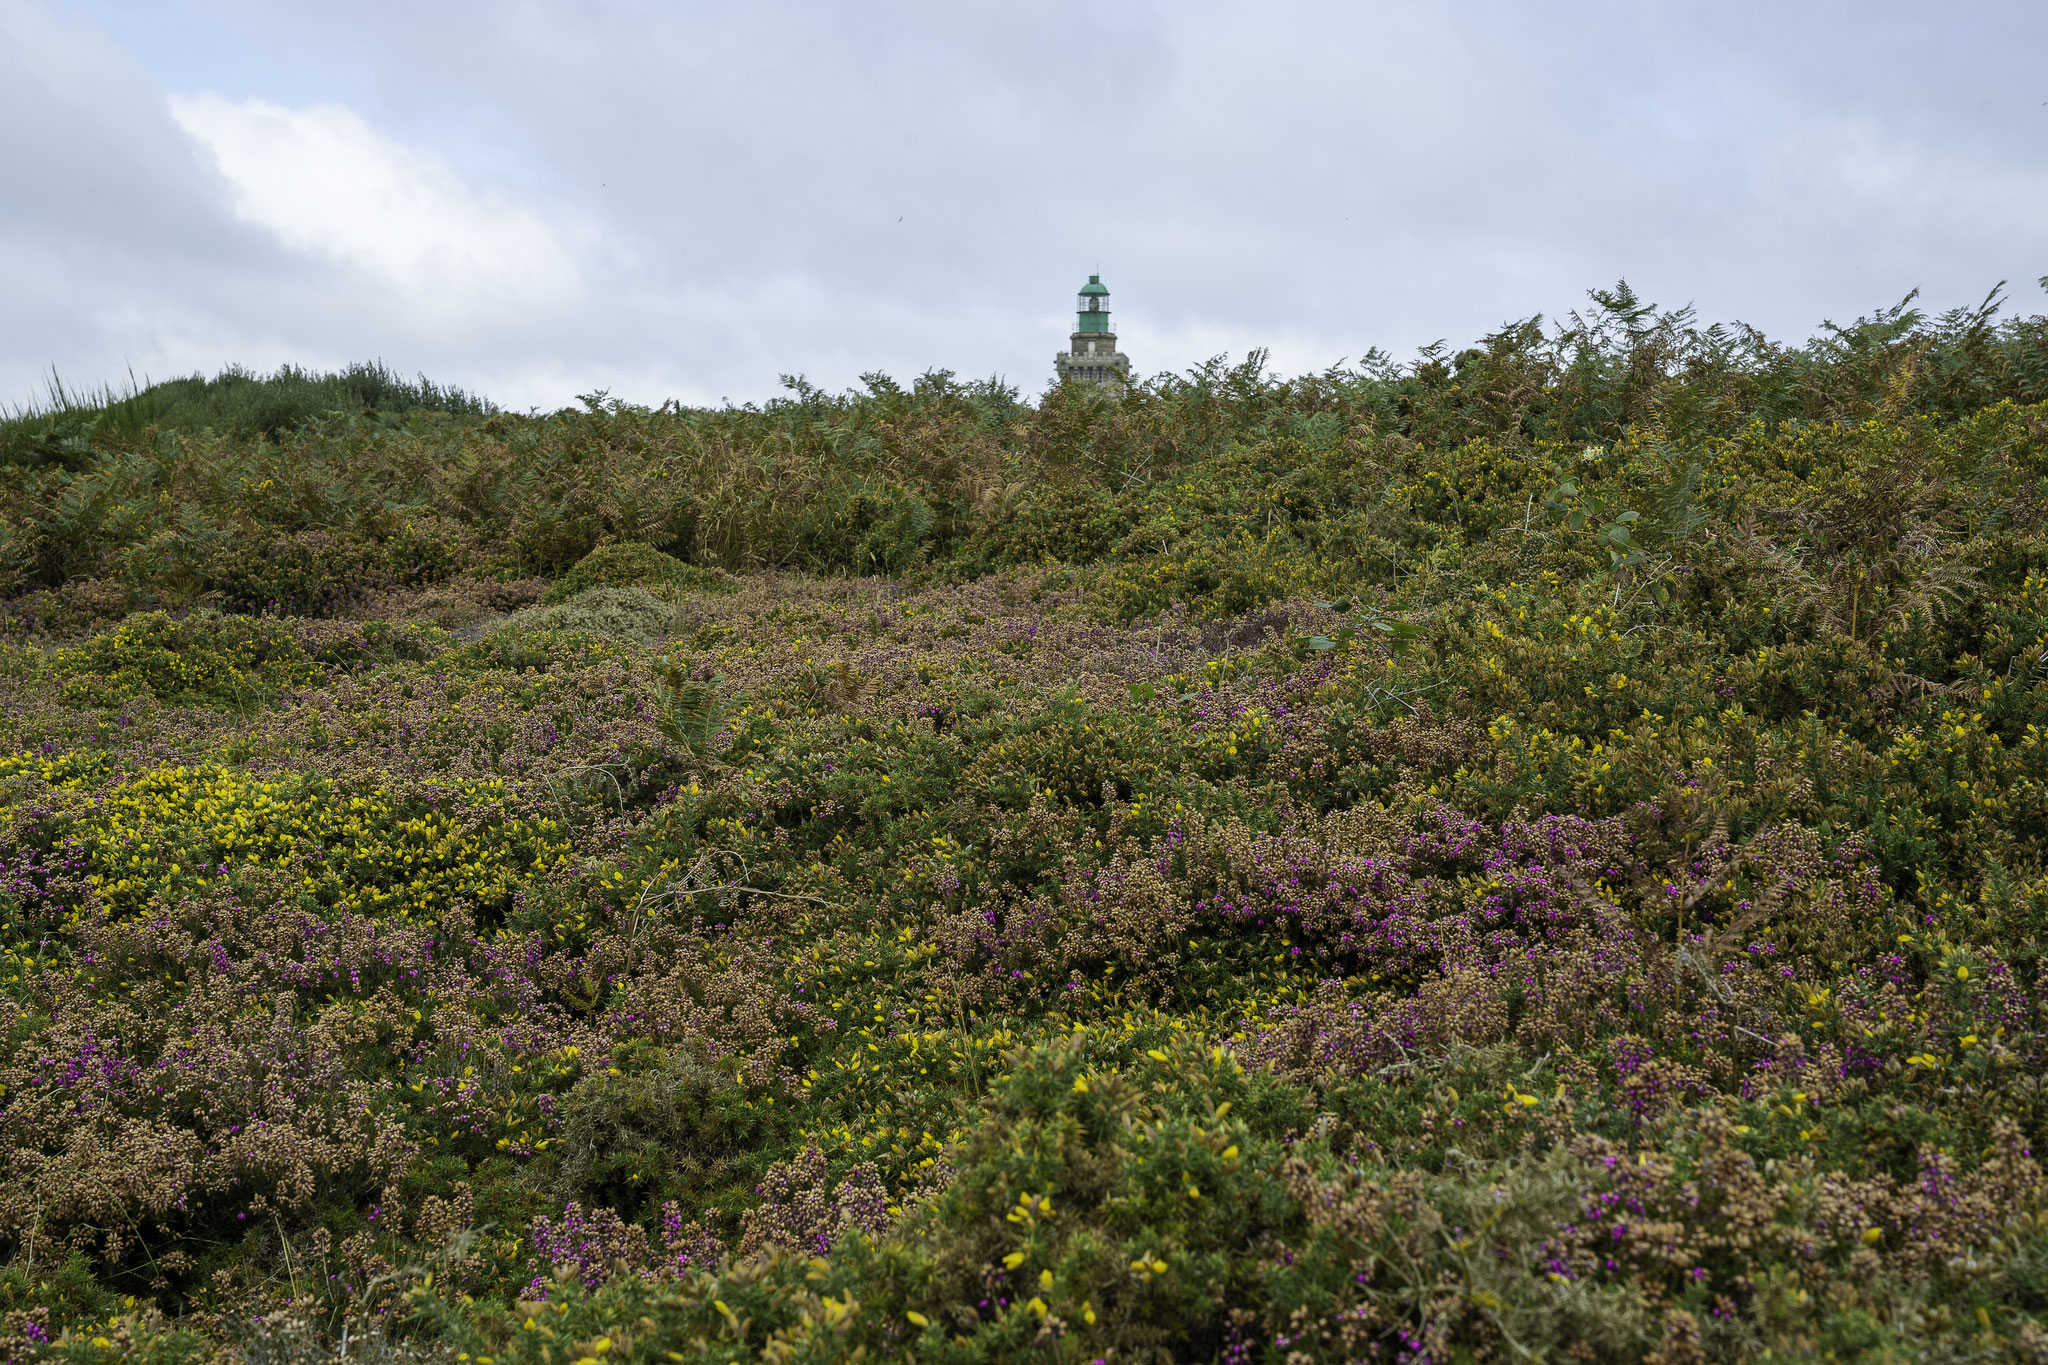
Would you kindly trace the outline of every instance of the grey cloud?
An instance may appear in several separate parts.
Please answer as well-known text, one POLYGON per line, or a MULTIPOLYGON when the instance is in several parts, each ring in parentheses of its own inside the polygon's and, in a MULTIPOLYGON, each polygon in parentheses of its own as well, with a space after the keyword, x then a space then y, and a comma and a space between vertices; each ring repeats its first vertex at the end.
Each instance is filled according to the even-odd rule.
POLYGON ((133 243, 142 232, 150 249, 172 260, 218 259, 220 252, 219 182, 169 117, 162 94, 128 53, 87 26, 64 23, 39 6, 18 0, 0 1, 0 175, 8 190, 0 232, 65 250, 86 250, 106 242, 133 243))
MULTIPOLYGON (((2048 212, 2048 92, 2034 73, 2048 21, 2035 6, 1506 4, 734 5, 318 2, 280 8, 242 0, 164 0, 222 51, 332 53, 365 92, 357 111, 392 138, 443 152, 475 183, 559 224, 578 250, 586 296, 475 327, 437 326, 319 262, 283 258, 226 214, 220 189, 161 114, 161 87, 189 94, 117 3, 94 8, 115 40, 134 34, 136 60, 73 30, 109 97, 91 108, 50 89, 8 108, 0 160, 43 154, 13 147, 26 120, 92 137, 169 206, 156 226, 107 228, 105 253, 126 253, 137 308, 154 300, 241 355, 194 352, 191 364, 384 357, 521 402, 555 403, 591 385, 646 399, 763 398, 783 370, 842 385, 863 370, 1001 372, 1032 389, 1047 377, 1073 287, 1099 262, 1141 368, 1183 368, 1215 349, 1271 344, 1283 366, 1311 369, 1377 344, 1401 351, 1443 335, 1461 341, 1515 316, 1563 311, 1624 273, 1648 295, 1795 338, 1924 286, 1933 303, 1971 302, 2003 276, 2032 310, 2048 212), (197 262, 184 289, 151 278, 170 259, 197 262)), ((10 330, 0 381, 28 372, 61 344, 111 355, 115 322, 72 342, 44 299, 45 332, 10 330)), ((8 207, 0 232, 15 257, 62 250, 58 221, 8 207)), ((44 158, 39 175, 90 197, 78 160, 44 158)), ((208 64, 229 100, 258 90, 226 88, 229 57, 208 64)), ((21 23, 48 12, 3 0, 21 23)))

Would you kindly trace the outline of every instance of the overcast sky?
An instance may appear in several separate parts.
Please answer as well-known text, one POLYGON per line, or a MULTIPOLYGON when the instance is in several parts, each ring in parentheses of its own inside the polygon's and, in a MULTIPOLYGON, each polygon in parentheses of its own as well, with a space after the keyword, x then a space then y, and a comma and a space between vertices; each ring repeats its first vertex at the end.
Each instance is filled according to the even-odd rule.
POLYGON ((836 390, 877 368, 906 379, 933 367, 1043 390, 1089 272, 1109 284, 1123 348, 1147 374, 1265 345, 1282 371, 1315 370, 1376 345, 1403 355, 1439 337, 1460 343, 1529 313, 1561 314, 1623 276, 1647 297, 1796 340, 1921 289, 1930 306, 1972 303, 2005 278, 2020 312, 2042 312, 2048 260, 2048 4, 1858 3, 1275 3, 1117 0, 907 4, 512 0, 0 0, 0 405, 33 399, 52 366, 75 384, 370 358, 482 391, 509 406, 554 408, 593 388, 642 402, 763 400, 787 371, 836 390))

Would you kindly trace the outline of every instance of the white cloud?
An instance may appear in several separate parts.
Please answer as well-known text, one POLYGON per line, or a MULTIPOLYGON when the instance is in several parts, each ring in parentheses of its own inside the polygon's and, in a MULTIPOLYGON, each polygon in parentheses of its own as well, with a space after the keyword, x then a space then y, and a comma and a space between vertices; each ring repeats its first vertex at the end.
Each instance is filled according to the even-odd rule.
POLYGON ((403 293, 418 306, 446 315, 565 300, 579 288, 577 265, 552 226, 504 194, 483 194, 466 184, 443 157, 385 137, 351 109, 329 104, 293 110, 255 98, 234 102, 214 94, 169 97, 170 111, 180 126, 207 149, 230 185, 234 210, 241 219, 271 232, 288 249, 347 265, 403 293))

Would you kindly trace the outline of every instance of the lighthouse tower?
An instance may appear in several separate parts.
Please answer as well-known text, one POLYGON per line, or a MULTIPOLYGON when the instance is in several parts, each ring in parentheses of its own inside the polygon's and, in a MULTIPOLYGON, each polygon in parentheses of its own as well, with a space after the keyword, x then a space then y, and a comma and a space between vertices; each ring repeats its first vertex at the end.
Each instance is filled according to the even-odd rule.
POLYGON ((1058 352, 1055 357, 1056 372, 1062 381, 1076 380, 1092 382, 1119 389, 1128 381, 1130 359, 1119 351, 1107 301, 1109 292, 1097 275, 1091 275, 1079 293, 1076 327, 1071 338, 1071 350, 1058 352))

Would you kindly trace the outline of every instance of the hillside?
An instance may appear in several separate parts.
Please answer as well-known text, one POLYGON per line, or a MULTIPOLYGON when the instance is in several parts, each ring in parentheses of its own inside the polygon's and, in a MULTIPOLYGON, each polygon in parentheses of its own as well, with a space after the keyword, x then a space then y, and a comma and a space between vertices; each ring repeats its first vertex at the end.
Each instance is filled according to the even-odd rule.
POLYGON ((1795 347, 1651 308, 1621 286, 1568 320, 1289 380, 1223 361, 1116 396, 927 377, 732 409, 638 408, 592 393, 577 409, 527 416, 381 370, 245 375, 55 404, 0 424, 0 1254, 0 1338, 12 1358, 317 1360, 335 1352, 478 1362, 1332 1360, 2048 1359, 2048 1189, 2032 1149, 2048 1137, 2048 319, 1894 308, 1795 347))

